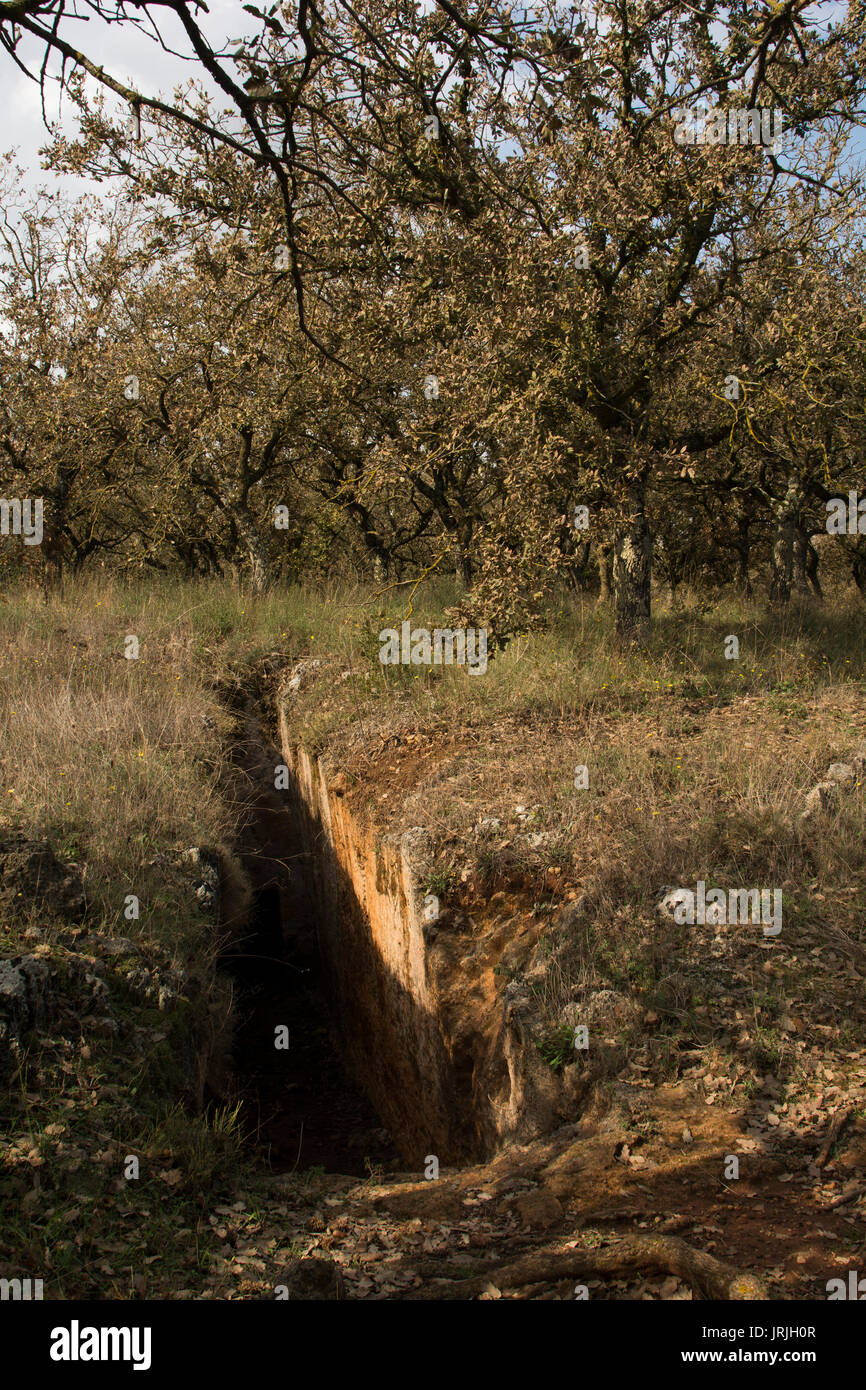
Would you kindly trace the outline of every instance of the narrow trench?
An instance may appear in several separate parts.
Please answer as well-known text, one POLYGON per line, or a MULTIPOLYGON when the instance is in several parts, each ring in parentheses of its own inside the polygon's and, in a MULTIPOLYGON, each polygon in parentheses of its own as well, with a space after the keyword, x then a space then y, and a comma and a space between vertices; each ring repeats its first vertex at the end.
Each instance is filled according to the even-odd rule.
POLYGON ((305 857, 295 819, 274 782, 274 769, 281 761, 249 702, 236 708, 242 730, 233 747, 230 792, 242 817, 235 850, 252 887, 253 899, 247 921, 221 955, 220 968, 232 976, 235 987, 235 1024, 232 1060, 238 1097, 243 1101, 245 1126, 251 1144, 275 1172, 314 1169, 365 1177, 373 1168, 387 1171, 401 1166, 394 1142, 369 1100, 345 1070, 323 986, 313 901, 306 884, 305 857), (280 1027, 288 1030, 288 1048, 278 1048, 274 1043, 280 1027))

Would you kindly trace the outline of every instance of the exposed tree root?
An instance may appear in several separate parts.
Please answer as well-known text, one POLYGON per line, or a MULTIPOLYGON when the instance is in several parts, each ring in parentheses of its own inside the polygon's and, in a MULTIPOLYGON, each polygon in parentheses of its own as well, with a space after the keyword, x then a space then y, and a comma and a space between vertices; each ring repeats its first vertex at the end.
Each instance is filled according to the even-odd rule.
POLYGON ((853 1107, 840 1107, 834 1114, 825 1139, 815 1162, 817 1167, 822 1168, 827 1164, 833 1147, 854 1112, 853 1107))
MULTIPOLYGON (((634 1273, 674 1275, 687 1283, 697 1298, 727 1300, 763 1300, 769 1297, 765 1284, 758 1276, 743 1273, 673 1236, 652 1235, 625 1238, 614 1246, 602 1250, 577 1247, 564 1250, 547 1248, 528 1254, 509 1264, 493 1268, 480 1275, 442 1283, 429 1282, 405 1296, 414 1300, 457 1300, 474 1298, 492 1284, 502 1290, 572 1278, 597 1277, 620 1277, 634 1273)), ((441 1267, 435 1267, 437 1275, 441 1278, 441 1267)))

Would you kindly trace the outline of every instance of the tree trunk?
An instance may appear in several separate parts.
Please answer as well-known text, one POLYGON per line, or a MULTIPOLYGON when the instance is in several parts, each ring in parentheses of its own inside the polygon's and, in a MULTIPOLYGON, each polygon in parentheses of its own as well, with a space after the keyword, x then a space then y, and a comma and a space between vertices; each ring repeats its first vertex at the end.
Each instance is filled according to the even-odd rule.
POLYGON ((735 586, 736 590, 741 597, 751 601, 754 594, 749 571, 751 547, 751 519, 743 507, 739 513, 737 520, 737 532, 735 545, 736 551, 736 571, 735 586))
POLYGON ((44 578, 44 594, 46 603, 54 593, 62 600, 64 593, 64 569, 66 545, 64 530, 66 524, 70 492, 78 470, 61 462, 57 468, 54 483, 50 493, 48 515, 48 523, 45 527, 41 549, 45 565, 44 578))
POLYGON ((456 575, 461 591, 465 593, 471 588, 473 573, 471 558, 467 547, 459 536, 456 541, 457 562, 456 569, 456 575))
POLYGON ((252 591, 256 594, 263 594, 269 586, 270 578, 268 566, 260 550, 255 548, 248 551, 249 568, 252 591))
POLYGON ((612 566, 611 561, 612 547, 609 541, 599 543, 598 550, 598 565, 600 585, 598 600, 599 605, 610 603, 612 587, 612 566))
POLYGON ((817 599, 823 601, 823 592, 819 577, 820 555, 809 537, 806 552, 806 572, 809 583, 817 599))
POLYGON ((679 588, 685 576, 686 566, 683 553, 673 548, 672 544, 665 547, 663 554, 666 560, 667 579, 670 596, 670 604, 672 610, 676 608, 679 588))
POLYGON ((794 574, 794 549, 795 535, 798 525, 798 515, 802 498, 796 479, 790 479, 784 499, 775 502, 773 508, 776 519, 776 530, 774 538, 772 557, 772 577, 770 589, 771 602, 784 606, 789 603, 794 574))
POLYGON ((378 584, 386 582, 391 573, 391 559, 388 548, 373 521, 370 511, 354 498, 350 503, 348 509, 349 516, 358 527, 364 543, 372 557, 374 582, 378 584))
POLYGON ((810 538, 802 526, 796 522, 793 529, 792 566, 792 579, 794 591, 805 595, 809 590, 809 583, 807 566, 810 538))
POLYGON ((624 500, 624 510, 617 522, 614 538, 613 581, 617 637, 624 642, 644 642, 649 638, 651 629, 651 588, 652 542, 645 511, 645 483, 641 481, 630 488, 624 500))
POLYGON ((792 539, 790 530, 783 525, 778 525, 774 542, 772 558, 772 577, 770 589, 770 598, 771 602, 784 606, 790 602, 792 567, 792 539))
POLYGON ((248 571, 253 594, 265 593, 270 584, 270 564, 254 522, 246 508, 238 506, 235 511, 235 521, 238 534, 246 552, 248 571))
POLYGON ((587 541, 580 545, 579 552, 572 567, 572 579, 573 587, 581 592, 586 591, 587 575, 591 554, 591 542, 587 541))
POLYGON ((860 594, 866 597, 866 551, 859 544, 859 537, 857 537, 853 544, 845 547, 852 577, 860 594))

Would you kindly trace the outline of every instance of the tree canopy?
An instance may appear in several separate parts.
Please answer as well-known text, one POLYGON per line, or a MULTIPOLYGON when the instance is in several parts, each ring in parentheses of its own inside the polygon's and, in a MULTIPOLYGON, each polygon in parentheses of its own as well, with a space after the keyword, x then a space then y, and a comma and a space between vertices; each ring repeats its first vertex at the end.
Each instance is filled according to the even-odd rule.
MULTIPOLYGON (((685 579, 750 589, 760 576, 778 603, 799 587, 820 591, 816 568, 830 500, 858 487, 863 431, 863 189, 852 140, 863 120, 863 29, 855 16, 834 24, 823 4, 683 4, 606 0, 593 6, 415 3, 243 6, 254 32, 220 48, 207 39, 203 4, 0 3, 0 42, 42 82, 59 81, 79 120, 75 138, 54 130, 45 157, 52 168, 102 181, 104 197, 13 208, 14 163, 7 162, 3 241, 0 415, 5 492, 46 498, 46 559, 58 572, 98 554, 120 565, 182 566, 191 573, 235 568, 256 586, 341 568, 395 580, 451 568, 461 578, 467 608, 503 638, 542 619, 551 586, 564 580, 612 593, 620 635, 641 638, 650 625, 650 566, 674 588, 685 579), (166 44, 166 20, 185 36, 196 82, 170 99, 130 87, 75 44, 84 12, 166 44)), ((866 576, 857 530, 834 543, 859 587, 866 576)))

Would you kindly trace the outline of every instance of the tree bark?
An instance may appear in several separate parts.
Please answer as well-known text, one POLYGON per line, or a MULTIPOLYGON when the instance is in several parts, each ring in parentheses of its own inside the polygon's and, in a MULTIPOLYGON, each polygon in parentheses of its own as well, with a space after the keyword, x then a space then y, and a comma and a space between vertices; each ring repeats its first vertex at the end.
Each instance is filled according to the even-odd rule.
POLYGON ((844 545, 850 568, 851 575, 860 594, 866 598, 866 550, 859 543, 859 537, 856 537, 851 545, 844 545))
POLYGON ((457 556, 456 575, 461 591, 465 593, 471 588, 473 573, 472 562, 468 547, 463 537, 458 535, 455 543, 457 556))
POLYGON ((770 601, 785 607, 789 603, 794 577, 794 546, 802 497, 797 480, 792 478, 789 482, 784 498, 775 502, 773 509, 777 520, 772 555, 772 577, 770 589, 770 601))
POLYGON ((245 507, 239 505, 235 511, 235 521, 239 537, 246 552, 249 576, 253 593, 258 594, 264 593, 270 585, 270 564, 254 521, 245 507))
POLYGON ((579 545, 579 552, 571 568, 572 586, 580 592, 585 592, 587 581, 587 573, 589 566, 591 554, 591 541, 585 541, 579 545))
POLYGON ((598 565, 600 585, 598 600, 599 605, 610 603, 612 588, 612 547, 610 542, 604 541, 598 545, 598 565))
POLYGON ((816 597, 823 601, 823 592, 819 577, 820 555, 809 537, 806 555, 806 571, 809 582, 816 597))
POLYGON ((645 510, 645 482, 641 480, 629 489, 625 499, 625 508, 617 522, 614 535, 613 576, 616 628, 617 636, 624 642, 644 642, 649 638, 651 629, 651 588, 652 542, 645 510))
POLYGON ((802 595, 809 592, 809 584, 807 564, 810 539, 804 528, 799 523, 795 523, 793 530, 792 570, 792 581, 794 590, 802 595))
POLYGON ((751 519, 746 510, 743 506, 739 512, 737 519, 737 532, 735 544, 736 556, 736 572, 735 587, 741 597, 750 600, 753 596, 753 588, 750 575, 751 535, 751 519))

